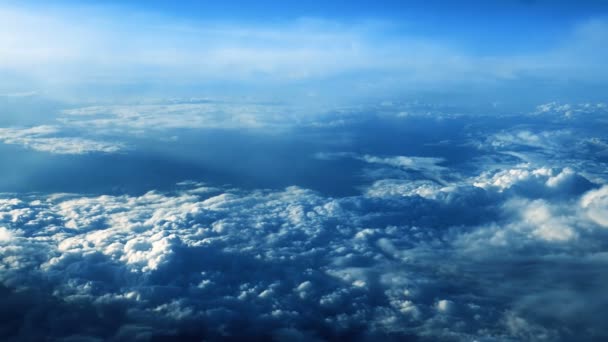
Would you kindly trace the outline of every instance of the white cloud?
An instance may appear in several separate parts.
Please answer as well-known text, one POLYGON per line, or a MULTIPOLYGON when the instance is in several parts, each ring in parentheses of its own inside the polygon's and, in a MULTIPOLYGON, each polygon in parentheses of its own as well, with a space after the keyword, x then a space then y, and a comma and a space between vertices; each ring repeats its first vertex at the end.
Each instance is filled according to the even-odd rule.
POLYGON ((437 310, 442 313, 449 313, 453 305, 453 303, 452 302, 448 300, 442 299, 437 302, 436 305, 437 310))
POLYGON ((486 189, 493 188, 499 191, 512 191, 525 196, 569 196, 575 193, 579 193, 590 189, 592 185, 587 179, 569 167, 558 169, 546 167, 535 168, 529 164, 520 164, 519 166, 512 169, 487 171, 474 178, 472 183, 474 186, 486 189))
POLYGON ((335 153, 316 153, 315 158, 323 160, 328 160, 346 158, 353 158, 370 164, 374 164, 382 166, 386 166, 399 170, 419 172, 427 179, 443 185, 448 185, 447 181, 443 179, 448 169, 440 164, 444 162, 444 158, 406 156, 386 156, 360 155, 353 153, 341 152, 335 153))
POLYGON ((542 239, 549 241, 567 241, 576 237, 576 234, 572 228, 562 219, 554 213, 553 214, 545 202, 538 200, 526 205, 522 215, 525 222, 532 225, 533 229, 532 233, 542 239))
POLYGON ((0 242, 7 242, 11 240, 12 238, 12 232, 4 227, 0 227, 0 242))
POLYGON ((0 141, 6 144, 14 144, 23 146, 23 147, 39 151, 60 154, 83 154, 96 152, 107 153, 114 153, 122 150, 126 147, 120 143, 99 141, 77 137, 57 137, 61 130, 56 126, 36 126, 29 128, 0 128, 0 141))
POLYGON ((556 102, 551 102, 537 106, 536 111, 531 114, 534 115, 552 115, 558 118, 569 119, 583 119, 587 120, 601 118, 608 112, 608 107, 606 103, 598 102, 600 103, 563 104, 556 102))
POLYGON ((397 179, 382 179, 384 180, 375 181, 372 185, 367 188, 366 192, 368 196, 375 197, 402 196, 413 196, 415 195, 431 199, 436 199, 439 192, 444 190, 448 190, 431 181, 417 181, 397 179))
POLYGON ((589 192, 582 197, 581 201, 581 205, 586 211, 588 217, 592 220, 598 224, 603 227, 608 227, 608 186, 603 186, 602 188, 595 190, 589 192))
POLYGON ((87 107, 65 110, 59 120, 64 126, 88 129, 92 128, 103 131, 118 132, 125 134, 140 134, 156 130, 217 128, 226 129, 271 128, 275 129, 293 125, 294 121, 294 113, 286 106, 243 103, 231 103, 209 102, 207 103, 156 104, 140 105, 106 106, 87 107))
MULTIPOLYGON (((592 228, 599 223, 589 210, 600 210, 605 189, 593 190, 581 196, 572 193, 558 200, 540 191, 539 198, 528 199, 507 190, 533 180, 546 189, 560 188, 560 175, 574 172, 543 169, 516 175, 501 184, 509 186, 475 188, 462 183, 444 190, 432 182, 416 181, 394 190, 398 196, 379 196, 371 190, 360 196, 333 199, 296 186, 279 191, 200 191, 201 183, 181 182, 178 193, 88 197, 77 195, 8 197, 0 202, 0 276, 5 286, 49 287, 54 295, 67 301, 87 301, 100 308, 112 304, 129 306, 126 316, 138 323, 145 336, 156 336, 162 331, 178 330, 195 331, 200 321, 214 328, 206 332, 215 338, 271 332, 280 336, 338 337, 358 327, 377 337, 386 334, 445 337, 442 332, 449 328, 457 339, 490 338, 495 333, 475 329, 481 324, 510 338, 522 333, 511 318, 512 331, 503 329, 503 317, 511 317, 491 301, 517 300, 516 290, 489 276, 471 278, 471 272, 483 272, 488 265, 506 273, 518 256, 544 262, 558 251, 573 262, 602 252, 601 246, 589 247, 604 230, 592 228), (480 225, 460 223, 454 213, 462 217, 470 215, 485 217, 480 225), (235 316, 248 323, 242 326, 229 323, 235 316), (498 212, 491 216, 483 206, 495 207, 498 212), (487 286, 498 288, 496 295, 486 292, 487 286), (445 287, 458 290, 445 294, 445 287)), ((109 333, 118 336, 135 332, 122 323, 109 333)), ((526 275, 529 286, 544 286, 542 276, 526 275)), ((511 312, 534 324, 534 315, 513 308, 511 312)), ((465 182, 472 183, 480 180, 475 176, 465 182)))
MULTIPOLYGON (((91 196, 84 194, 0 194, 0 263, 1 307, 9 311, 6 316, 16 317, 0 327, 19 326, 10 332, 15 339, 71 338, 141 339, 190 337, 213 340, 264 337, 313 340, 342 340, 360 336, 371 340, 414 337, 432 340, 519 340, 546 336, 554 340, 572 340, 573 326, 584 338, 608 334, 601 318, 608 299, 604 293, 606 259, 606 187, 602 181, 590 182, 584 172, 590 169, 579 162, 590 155, 573 156, 557 153, 553 161, 541 158, 522 165, 519 160, 493 163, 504 150, 533 147, 548 153, 559 149, 567 134, 544 134, 530 127, 503 132, 503 145, 477 151, 489 158, 475 161, 478 171, 462 171, 448 158, 342 153, 322 153, 315 156, 322 160, 348 158, 359 162, 363 170, 383 170, 361 178, 370 181, 359 194, 335 198, 299 187, 247 191, 194 182, 180 182, 172 192, 91 196)), ((148 131, 193 127, 275 127, 282 119, 266 113, 268 107, 206 103, 88 107, 62 112, 64 127, 46 126, 1 131, 16 140, 54 137, 89 126, 105 132, 148 131), (256 126, 239 119, 247 112, 260 113, 256 126)))
POLYGON ((364 155, 357 158, 369 163, 384 165, 406 170, 410 170, 420 172, 426 177, 442 185, 446 185, 449 183, 443 179, 443 175, 447 169, 445 167, 438 165, 444 161, 442 158, 424 157, 412 157, 404 156, 384 157, 380 157, 368 155, 364 155))
POLYGON ((409 157, 405 156, 385 157, 380 157, 368 155, 360 156, 360 159, 370 163, 384 164, 389 166, 407 169, 418 170, 437 169, 441 170, 446 168, 436 165, 444 161, 442 158, 422 157, 409 157))

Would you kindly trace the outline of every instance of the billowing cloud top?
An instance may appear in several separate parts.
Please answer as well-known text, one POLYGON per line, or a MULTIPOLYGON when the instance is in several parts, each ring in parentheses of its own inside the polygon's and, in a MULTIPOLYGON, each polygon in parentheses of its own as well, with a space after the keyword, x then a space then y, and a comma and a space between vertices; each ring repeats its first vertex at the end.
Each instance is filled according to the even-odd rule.
MULTIPOLYGON (((606 160, 608 148, 600 128, 605 120, 603 104, 578 105, 546 104, 521 115, 452 114, 420 105, 388 103, 369 108, 375 115, 344 109, 328 114, 287 120, 273 113, 285 108, 273 105, 218 104, 209 102, 71 108, 60 111, 54 125, 1 129, 4 146, 26 155, 73 155, 63 173, 76 168, 68 184, 60 183, 64 175, 54 176, 59 156, 41 164, 53 185, 0 195, 0 275, 3 309, 2 338, 10 340, 148 340, 163 339, 224 340, 420 340, 557 341, 606 339, 608 333, 602 318, 608 301, 604 291, 608 226, 606 160), (225 172, 222 179, 202 167, 182 174, 193 163, 225 172), (172 174, 191 176, 194 180, 178 182, 172 174), (334 188, 331 182, 346 183, 350 190, 334 188), (302 167, 305 178, 288 177, 302 167), (81 182, 87 179, 95 185, 92 192, 81 182), (133 190, 117 188, 120 184, 137 185, 133 190), (257 121, 244 120, 249 112, 257 121)), ((34 181, 25 168, 20 179, 34 181)))

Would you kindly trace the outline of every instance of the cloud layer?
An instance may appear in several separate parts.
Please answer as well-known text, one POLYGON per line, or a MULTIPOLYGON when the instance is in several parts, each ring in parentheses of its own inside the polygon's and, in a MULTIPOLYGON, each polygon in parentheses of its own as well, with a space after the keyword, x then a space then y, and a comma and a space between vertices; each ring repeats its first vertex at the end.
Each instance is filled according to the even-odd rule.
POLYGON ((308 18, 230 21, 230 14, 213 20, 141 11, 127 1, 115 6, 19 4, 0 4, 0 266, 0 341, 382 341, 608 341, 606 284, 608 280, 608 108, 605 102, 608 21, 598 13, 587 16, 561 4, 549 22, 527 23, 506 4, 500 16, 510 19, 493 26, 491 15, 466 24, 465 8, 480 10, 477 3, 439 10, 441 22, 410 16, 308 18), (542 27, 543 32, 520 38, 512 34, 542 27), (528 110, 526 102, 548 102, 528 110))
POLYGON ((276 340, 401 339, 416 336, 423 340, 533 340, 604 339, 608 334, 600 318, 607 299, 603 290, 608 217, 605 209, 608 187, 589 184, 586 189, 571 185, 583 177, 569 169, 518 168, 481 175, 444 187, 436 183, 402 183, 406 188, 388 180, 376 181, 365 195, 333 199, 296 186, 279 191, 254 191, 214 188, 191 182, 183 183, 172 193, 150 192, 139 196, 25 195, 4 195, 0 203, 0 235, 4 314, 3 339, 63 338, 72 339, 148 340, 154 337, 271 338, 276 340))
MULTIPOLYGON (((602 103, 547 103, 523 114, 495 111, 481 114, 435 104, 384 102, 376 105, 341 107, 323 112, 303 113, 285 105, 200 99, 174 99, 141 104, 103 105, 63 108, 48 123, 0 129, 1 142, 55 155, 28 169, 17 166, 16 177, 4 181, 36 182, 39 178, 59 184, 51 191, 0 194, 0 339, 11 341, 28 340, 265 340, 288 341, 298 340, 541 341, 602 340, 608 338, 605 324, 608 221, 606 106, 602 103), (327 190, 336 182, 346 182, 350 192, 334 194, 327 190), (208 167, 225 176, 205 184, 208 167), (253 186, 230 185, 249 177, 253 186), (119 189, 120 183, 137 185, 131 191, 119 189), (87 180, 101 186, 87 192, 87 180), (58 169, 50 167, 61 161, 68 165, 58 169), (277 183, 259 181, 277 178, 277 183)), ((41 155, 2 145, 11 158, 35 159, 41 155)))

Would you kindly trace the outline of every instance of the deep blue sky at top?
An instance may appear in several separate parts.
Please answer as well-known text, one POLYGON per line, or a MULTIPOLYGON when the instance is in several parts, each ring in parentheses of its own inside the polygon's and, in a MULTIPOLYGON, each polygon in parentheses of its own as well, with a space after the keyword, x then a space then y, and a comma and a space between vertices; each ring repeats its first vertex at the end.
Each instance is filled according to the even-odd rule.
POLYGON ((589 19, 608 16, 608 0, 494 0, 490 1, 460 0, 451 1, 439 0, 326 0, 292 1, 260 0, 208 1, 186 0, 179 1, 159 0, 140 1, 136 0, 67 0, 53 1, 32 0, 28 1, 10 1, 16 4, 41 4, 57 8, 68 5, 99 7, 113 7, 126 10, 161 14, 169 19, 201 21, 209 20, 258 24, 269 24, 301 18, 322 18, 344 22, 369 19, 388 20, 401 24, 395 34, 404 33, 449 40, 468 47, 473 52, 488 54, 522 52, 553 44, 574 25, 589 19))

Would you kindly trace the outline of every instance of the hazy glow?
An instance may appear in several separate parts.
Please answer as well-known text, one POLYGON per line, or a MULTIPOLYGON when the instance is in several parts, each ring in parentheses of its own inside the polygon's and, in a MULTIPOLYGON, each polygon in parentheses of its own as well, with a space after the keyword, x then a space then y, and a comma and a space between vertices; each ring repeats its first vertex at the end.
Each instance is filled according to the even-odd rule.
MULTIPOLYGON (((318 81, 355 84, 351 91, 379 95, 388 89, 414 90, 421 87, 446 90, 455 85, 484 86, 499 86, 528 80, 594 82, 606 75, 603 62, 608 56, 608 49, 603 43, 608 35, 608 23, 603 19, 590 19, 571 26, 570 33, 558 38, 556 45, 511 53, 489 49, 478 51, 466 45, 453 42, 447 37, 427 37, 416 32, 408 33, 407 22, 399 23, 389 20, 298 19, 294 21, 237 23, 222 19, 194 21, 129 10, 121 12, 117 9, 96 10, 86 7, 47 11, 25 7, 0 7, 0 21, 4 24, 0 36, 0 72, 6 74, 0 85, 4 89, 19 80, 40 91, 47 87, 73 87, 96 83, 110 85, 166 83, 176 85, 212 85, 227 82, 290 88, 306 87, 308 92, 319 93, 318 81)), ((345 91, 336 89, 337 96, 345 91)))

